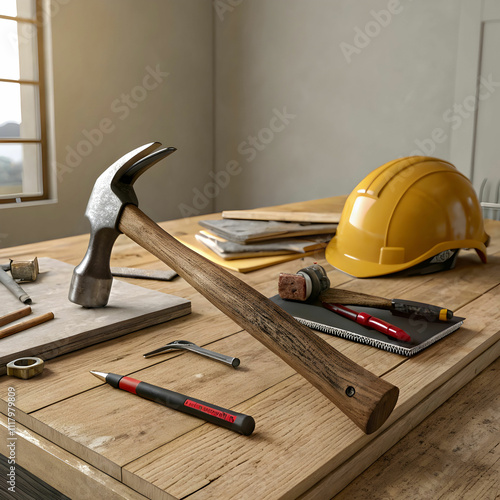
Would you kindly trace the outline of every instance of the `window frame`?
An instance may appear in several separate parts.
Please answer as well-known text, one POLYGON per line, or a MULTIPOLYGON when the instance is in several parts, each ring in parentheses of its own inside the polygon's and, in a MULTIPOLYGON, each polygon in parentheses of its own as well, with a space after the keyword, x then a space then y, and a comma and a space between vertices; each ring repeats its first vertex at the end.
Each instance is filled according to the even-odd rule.
POLYGON ((16 80, 0 78, 0 82, 5 83, 14 83, 22 85, 33 85, 38 88, 38 109, 35 109, 35 114, 38 110, 40 121, 40 139, 6 138, 0 138, 0 144, 40 144, 41 178, 41 194, 37 195, 0 195, 0 206, 6 204, 30 202, 50 199, 49 158, 48 151, 49 147, 47 133, 48 126, 47 121, 46 85, 45 44, 45 19, 43 6, 44 0, 35 0, 35 18, 31 19, 18 16, 14 17, 4 15, 0 15, 0 19, 10 20, 18 22, 29 23, 36 27, 37 50, 38 80, 16 80))

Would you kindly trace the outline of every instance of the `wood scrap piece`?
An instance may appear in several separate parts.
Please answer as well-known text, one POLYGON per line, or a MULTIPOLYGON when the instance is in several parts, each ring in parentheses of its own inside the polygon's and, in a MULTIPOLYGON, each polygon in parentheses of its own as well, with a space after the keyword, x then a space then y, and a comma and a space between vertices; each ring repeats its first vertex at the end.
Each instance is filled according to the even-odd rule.
POLYGON ((112 275, 118 277, 122 277, 142 279, 147 279, 165 281, 170 281, 178 275, 176 271, 170 270, 148 269, 133 268, 123 267, 111 267, 111 271, 112 275))
POLYGON ((340 221, 340 216, 344 206, 347 196, 335 196, 310 201, 290 203, 282 205, 245 210, 228 210, 222 212, 222 217, 231 219, 266 220, 298 222, 337 223, 340 221))
POLYGON ((4 315, 0 318, 0 326, 3 326, 16 320, 29 315, 32 311, 30 306, 27 306, 23 308, 4 315))
POLYGON ((196 239, 222 258, 228 260, 253 257, 260 257, 274 255, 281 255, 295 253, 303 253, 320 249, 325 248, 327 244, 333 235, 331 234, 301 238, 284 238, 246 244, 241 244, 229 241, 213 235, 206 231, 201 231, 195 235, 196 239))
POLYGON ((20 323, 10 326, 0 330, 0 339, 7 337, 41 324, 54 319, 54 315, 52 312, 48 312, 20 323))

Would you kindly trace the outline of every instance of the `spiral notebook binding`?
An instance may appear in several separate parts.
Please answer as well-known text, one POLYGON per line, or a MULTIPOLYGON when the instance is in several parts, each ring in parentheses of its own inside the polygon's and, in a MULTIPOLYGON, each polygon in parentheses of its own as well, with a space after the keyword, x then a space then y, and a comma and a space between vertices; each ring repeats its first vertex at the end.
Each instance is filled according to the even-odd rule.
POLYGON ((397 354, 409 357, 414 355, 421 351, 427 347, 448 335, 460 327, 463 323, 463 321, 454 324, 440 333, 421 343, 415 346, 407 347, 396 345, 392 343, 383 341, 338 328, 304 319, 299 317, 295 317, 296 320, 308 327, 322 332, 327 334, 334 335, 347 340, 356 342, 388 351, 397 354))

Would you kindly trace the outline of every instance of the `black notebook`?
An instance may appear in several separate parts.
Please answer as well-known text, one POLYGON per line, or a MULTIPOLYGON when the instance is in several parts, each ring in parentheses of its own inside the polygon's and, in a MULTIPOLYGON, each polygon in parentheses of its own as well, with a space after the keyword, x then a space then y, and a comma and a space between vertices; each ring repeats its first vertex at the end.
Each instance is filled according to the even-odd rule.
POLYGON ((387 310, 355 306, 348 306, 349 308, 359 312, 365 312, 394 325, 406 331, 412 339, 412 344, 395 339, 377 331, 366 327, 333 312, 319 305, 314 305, 302 302, 284 300, 277 294, 270 299, 303 324, 313 329, 349 340, 365 344, 408 357, 412 356, 456 330, 462 325, 465 318, 454 316, 450 321, 429 322, 425 320, 408 318, 393 315, 387 310))

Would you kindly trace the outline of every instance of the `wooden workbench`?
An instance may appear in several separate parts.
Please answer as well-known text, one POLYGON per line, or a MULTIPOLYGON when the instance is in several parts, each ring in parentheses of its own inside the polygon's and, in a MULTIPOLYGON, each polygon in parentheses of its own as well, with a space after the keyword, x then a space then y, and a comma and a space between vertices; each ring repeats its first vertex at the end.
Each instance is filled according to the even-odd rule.
MULTIPOLYGON (((474 251, 461 251, 454 270, 433 275, 407 278, 353 279, 328 266, 321 251, 311 257, 238 276, 267 296, 275 295, 279 272, 293 272, 314 262, 324 265, 334 286, 389 297, 399 297, 444 305, 467 319, 462 328, 411 359, 330 336, 318 334, 342 353, 400 388, 399 402, 383 428, 373 435, 365 435, 327 399, 298 374, 210 304, 180 277, 171 282, 134 281, 143 286, 192 300, 192 314, 47 361, 43 374, 28 381, 0 376, 0 427, 1 453, 7 455, 7 392, 13 386, 16 394, 16 462, 72 499, 211 498, 229 499, 300 498, 332 498, 467 383, 498 358, 500 351, 500 221, 486 221, 491 240, 488 265, 482 265, 474 251), (103 385, 88 370, 112 372, 127 375, 254 416, 257 425, 253 436, 245 437, 103 385), (241 365, 237 370, 190 353, 174 353, 144 360, 143 353, 180 338, 241 359, 241 365)), ((0 250, 0 261, 27 256, 49 257, 77 265, 87 248, 87 235, 0 250)), ((429 478, 435 478, 434 463, 425 458, 426 443, 417 435, 407 445, 424 451, 396 470, 406 470, 415 483, 426 485, 426 498, 434 497, 429 478), (426 474, 411 474, 416 464, 426 474)), ((112 265, 151 268, 160 267, 159 261, 121 235, 112 252, 112 265)), ((191 230, 198 219, 165 222, 161 225, 174 236, 191 230)), ((368 492, 366 498, 391 498, 387 480, 397 482, 398 476, 385 477, 385 485, 368 492)), ((345 498, 354 498, 368 486, 354 482, 345 498)), ((498 432, 491 433, 485 445, 498 449, 498 432)), ((450 421, 443 420, 442 436, 445 440, 450 421)), ((440 419, 434 425, 438 443, 440 419)), ((498 399, 498 383, 490 388, 498 399)))

